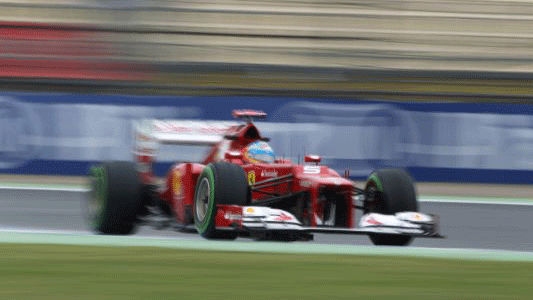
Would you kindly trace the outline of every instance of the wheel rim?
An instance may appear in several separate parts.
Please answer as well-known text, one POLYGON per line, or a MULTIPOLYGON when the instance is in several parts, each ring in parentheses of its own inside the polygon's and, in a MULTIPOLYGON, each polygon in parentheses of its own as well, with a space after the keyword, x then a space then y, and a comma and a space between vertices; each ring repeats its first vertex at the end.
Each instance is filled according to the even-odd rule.
POLYGON ((102 220, 103 214, 105 209, 106 193, 106 184, 105 169, 101 168, 93 168, 91 171, 92 174, 91 179, 91 189, 89 193, 85 208, 86 212, 86 217, 88 222, 91 227, 95 228, 99 226, 102 220))
POLYGON ((88 220, 92 223, 96 222, 97 221, 102 210, 103 206, 102 200, 100 199, 99 192, 98 184, 97 184, 95 179, 92 179, 93 183, 91 184, 94 186, 92 190, 90 192, 89 198, 87 202, 87 212, 88 220))
POLYGON ((210 194, 210 184, 208 178, 203 178, 200 183, 195 199, 195 207, 197 219, 200 223, 204 220, 206 215, 209 208, 210 194))

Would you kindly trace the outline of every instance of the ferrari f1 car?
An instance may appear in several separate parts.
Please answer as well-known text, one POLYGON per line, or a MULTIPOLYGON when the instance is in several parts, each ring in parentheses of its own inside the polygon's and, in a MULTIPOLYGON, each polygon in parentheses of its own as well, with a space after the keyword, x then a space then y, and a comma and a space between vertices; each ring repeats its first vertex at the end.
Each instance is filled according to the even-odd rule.
POLYGON ((356 187, 354 182, 323 165, 319 156, 306 155, 302 164, 275 155, 268 143, 269 139, 260 134, 252 119, 267 117, 263 111, 235 110, 232 115, 244 122, 219 122, 144 120, 136 125, 135 162, 109 162, 90 168, 91 192, 85 207, 86 218, 94 231, 104 234, 131 234, 138 225, 151 224, 159 228, 167 227, 198 232, 205 239, 234 239, 238 237, 247 237, 263 240, 282 240, 286 241, 311 240, 314 233, 349 234, 368 235, 375 245, 407 245, 416 237, 440 237, 438 216, 419 213, 414 183, 406 171, 395 169, 377 170, 370 175, 363 188, 356 187), (173 164, 164 180, 158 180, 151 169, 159 144, 188 145, 203 145, 211 148, 202 162, 185 162, 173 164), (356 223, 355 213, 359 209, 361 214, 356 223))

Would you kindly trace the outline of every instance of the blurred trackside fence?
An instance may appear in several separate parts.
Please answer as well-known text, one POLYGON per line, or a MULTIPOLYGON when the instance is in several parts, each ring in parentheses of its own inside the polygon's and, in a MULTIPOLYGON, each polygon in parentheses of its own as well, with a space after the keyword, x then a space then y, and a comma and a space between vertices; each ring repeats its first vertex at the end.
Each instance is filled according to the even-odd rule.
POLYGON ((22 79, 31 80, 44 78, 51 80, 80 80, 87 81, 91 80, 108 81, 135 81, 143 79, 139 63, 129 63, 118 60, 113 57, 117 52, 113 43, 98 41, 98 36, 102 34, 97 30, 75 25, 63 24, 51 24, 44 22, 32 22, 0 21, 0 78, 8 79, 22 79))

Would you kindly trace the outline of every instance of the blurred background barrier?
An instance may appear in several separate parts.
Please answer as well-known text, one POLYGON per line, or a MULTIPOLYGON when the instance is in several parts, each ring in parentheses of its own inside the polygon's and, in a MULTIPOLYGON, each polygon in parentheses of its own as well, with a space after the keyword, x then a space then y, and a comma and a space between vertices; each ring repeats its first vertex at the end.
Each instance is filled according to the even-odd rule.
POLYGON ((533 95, 530 73, 533 69, 533 1, 482 0, 473 2, 432 0, 377 1, 355 0, 341 2, 304 0, 291 2, 276 0, 254 1, 224 0, 219 1, 165 0, 128 1, 78 0, 0 0, 0 62, 3 66, 0 78, 41 78, 121 81, 150 83, 179 88, 287 89, 291 90, 310 89, 355 93, 363 91, 405 91, 430 93, 447 92, 451 93, 510 94, 533 95), (426 77, 415 74, 410 77, 401 72, 385 72, 386 77, 366 79, 367 73, 375 70, 396 71, 434 71, 426 77), (299 72, 299 68, 313 67, 313 72, 299 72), (504 73, 510 73, 515 80, 509 82, 504 73))
MULTIPOLYGON (((314 98, 218 97, 172 97, 48 94, 27 94, 5 93, 0 95, 0 169, 2 173, 84 175, 90 164, 105 160, 132 160, 132 123, 143 118, 230 120, 233 108, 261 109, 269 114, 268 122, 259 122, 257 126, 272 138, 271 143, 278 155, 298 161, 306 154, 318 154, 324 157, 323 162, 342 173, 348 168, 353 178, 361 179, 377 168, 396 167, 407 168, 417 181, 517 183, 533 183, 533 107, 529 105, 511 104, 393 102, 352 100, 348 101, 314 98)), ((160 150, 156 172, 162 176, 173 162, 199 160, 207 148, 164 146, 160 150)))
POLYGON ((532 71, 533 1, 478 1, 466 3, 461 1, 417 0, 398 1, 382 0, 373 1, 355 0, 342 2, 326 1, 303 1, 291 2, 275 0, 265 1, 167 1, 100 1, 92 0, 46 1, 42 0, 26 1, 5 1, 0 2, 2 20, 33 21, 61 24, 72 24, 105 32, 94 40, 112 42, 123 51, 112 54, 118 57, 164 62, 219 62, 314 66, 451 70, 532 71))
POLYGON ((139 80, 143 78, 139 64, 121 62, 112 58, 116 52, 112 43, 98 41, 100 32, 82 27, 71 25, 34 22, 0 22, 0 77, 9 78, 40 78, 78 80, 114 80, 118 81, 131 80, 139 80))

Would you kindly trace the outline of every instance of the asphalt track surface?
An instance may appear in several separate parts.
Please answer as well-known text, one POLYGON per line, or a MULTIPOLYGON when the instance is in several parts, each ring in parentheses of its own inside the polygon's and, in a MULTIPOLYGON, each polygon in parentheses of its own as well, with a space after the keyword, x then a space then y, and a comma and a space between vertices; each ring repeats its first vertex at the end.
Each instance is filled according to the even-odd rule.
MULTIPOLYGON (((439 214, 441 218, 441 232, 448 237, 444 239, 428 239, 418 238, 411 245, 418 247, 443 248, 462 248, 525 251, 533 251, 533 206, 529 205, 488 204, 483 203, 421 203, 420 208, 422 212, 439 214)), ((78 231, 86 234, 90 233, 86 226, 81 213, 81 204, 85 197, 85 192, 72 191, 25 190, 0 189, 0 229, 29 229, 78 231)), ((316 234, 313 243, 336 245, 344 244, 363 245, 372 245, 366 236, 316 234)), ((136 236, 167 237, 197 240, 202 239, 197 234, 183 233, 170 230, 157 230, 147 227, 142 227, 137 231, 136 236)), ((238 239, 244 241, 248 239, 238 239)))

